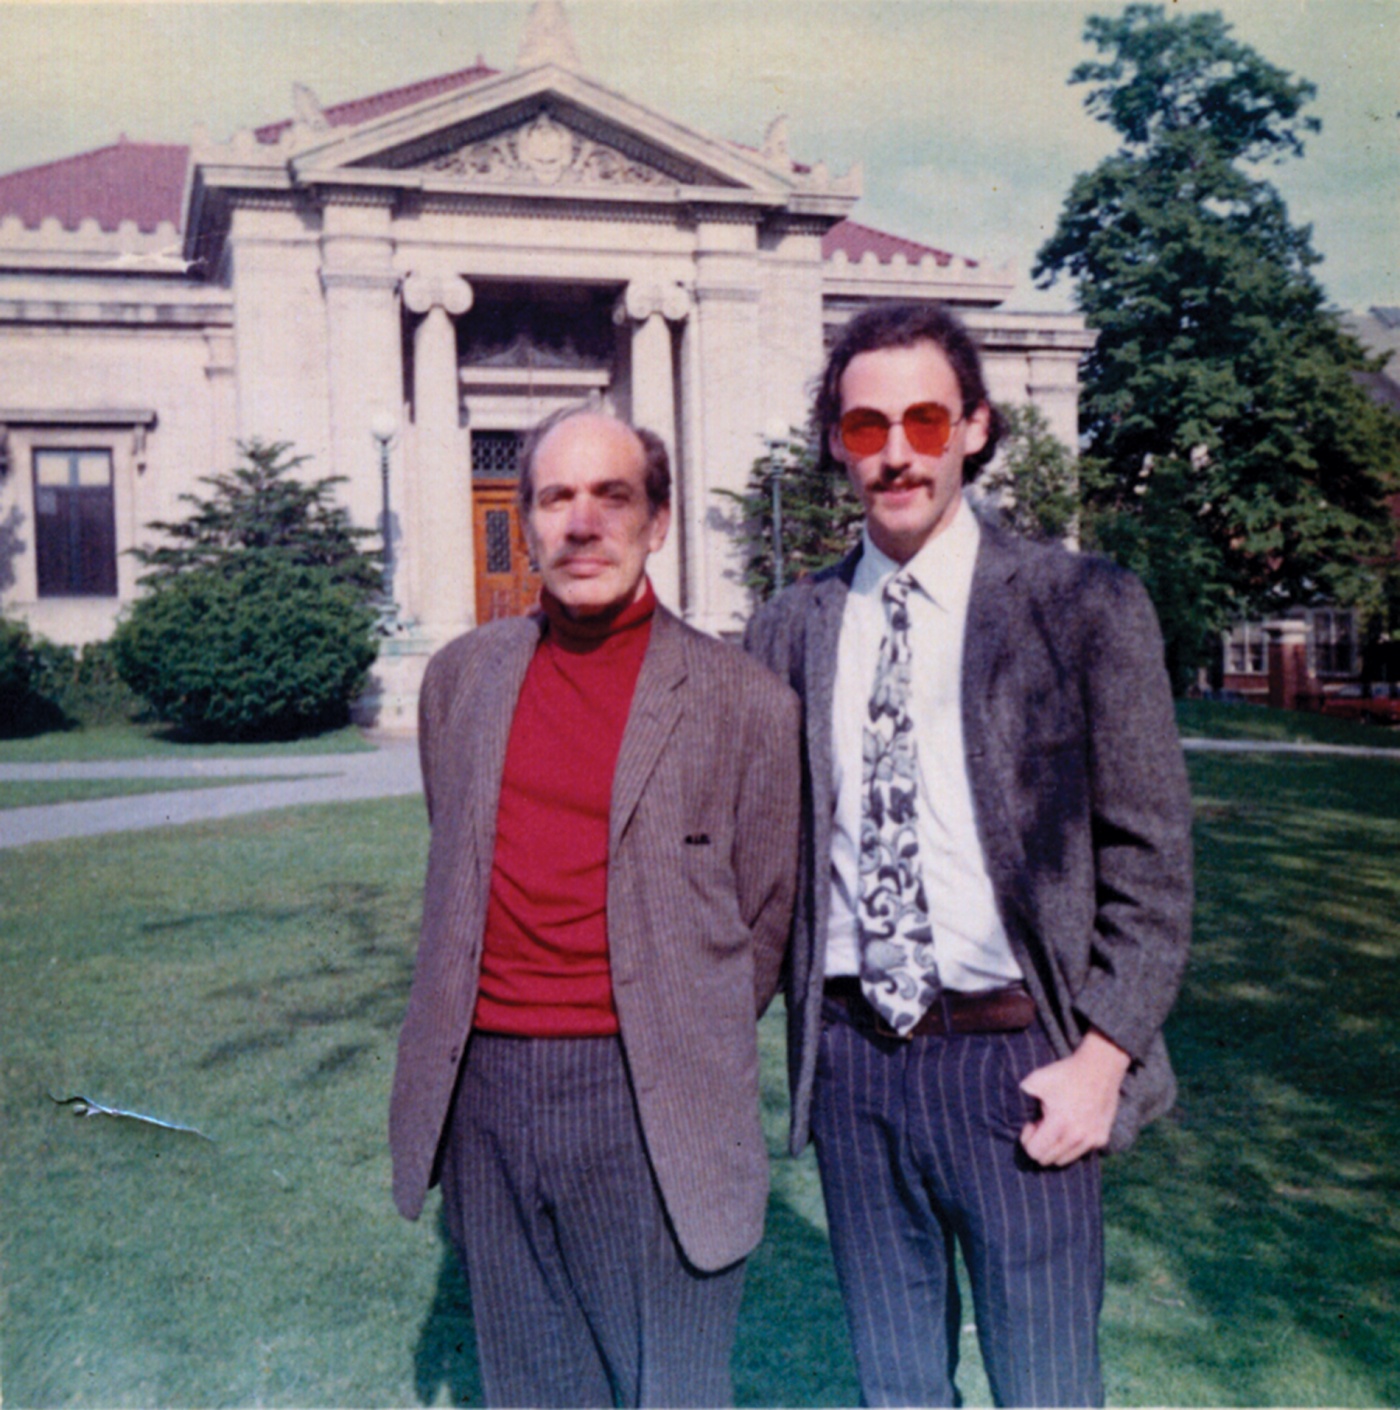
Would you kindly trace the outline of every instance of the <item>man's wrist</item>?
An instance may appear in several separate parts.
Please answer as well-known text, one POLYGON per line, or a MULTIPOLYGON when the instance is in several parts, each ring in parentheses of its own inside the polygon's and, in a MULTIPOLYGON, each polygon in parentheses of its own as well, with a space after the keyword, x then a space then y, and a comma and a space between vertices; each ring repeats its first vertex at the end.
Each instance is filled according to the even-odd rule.
POLYGON ((1099 1030, 1092 1027, 1086 1034, 1075 1054, 1080 1066, 1105 1081, 1121 1082, 1128 1072, 1133 1060, 1130 1054, 1099 1030))

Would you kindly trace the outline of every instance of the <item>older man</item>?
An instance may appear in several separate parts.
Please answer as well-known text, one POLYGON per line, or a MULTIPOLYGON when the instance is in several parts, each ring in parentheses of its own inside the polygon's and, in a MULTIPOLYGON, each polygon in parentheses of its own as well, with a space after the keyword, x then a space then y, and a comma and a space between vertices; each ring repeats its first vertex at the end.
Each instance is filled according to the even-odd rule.
POLYGON ((788 1000, 795 1152, 813 1136, 865 1405, 954 1405, 960 1316, 953 1249, 967 1259, 984 1362, 998 1405, 1096 1404, 1102 1395, 1096 1331, 1103 1284, 1098 1151, 1130 1142, 1140 1124, 1170 1105, 1174 1088, 1160 1032, 1187 958, 1191 898, 1188 796, 1154 613, 1138 581, 1104 561, 1018 540, 976 521, 962 487, 993 454, 998 424, 973 340, 955 317, 936 304, 880 307, 854 319, 832 349, 816 401, 822 453, 834 474, 843 468, 865 507, 863 544, 838 566, 792 587, 755 617, 747 644, 804 696, 807 817, 788 1000))
POLYGON ((431 661, 421 695, 419 746, 432 831, 421 942, 396 1070, 390 1119, 397 1207, 413 1219, 439 1176, 449 1230, 469 1277, 486 1398, 496 1405, 721 1405, 731 1399, 729 1364, 746 1256, 762 1234, 768 1163, 759 1123, 756 1020, 776 989, 793 900, 800 790, 796 698, 743 653, 690 630, 657 603, 645 570, 669 527, 669 470, 662 442, 594 410, 553 417, 529 438, 523 452, 519 502, 544 584, 539 614, 490 624, 451 643, 431 661))

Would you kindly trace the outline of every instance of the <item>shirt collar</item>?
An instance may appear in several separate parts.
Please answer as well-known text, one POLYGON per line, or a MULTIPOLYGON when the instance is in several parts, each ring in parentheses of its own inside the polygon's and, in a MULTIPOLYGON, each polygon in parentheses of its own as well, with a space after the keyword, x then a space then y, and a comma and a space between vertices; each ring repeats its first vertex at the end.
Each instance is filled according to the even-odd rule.
POLYGON ((902 570, 908 573, 919 591, 937 605, 950 612, 964 609, 970 595, 973 570, 980 538, 980 530, 976 515, 961 495, 956 513, 947 528, 930 538, 907 564, 900 565, 871 542, 867 527, 862 532, 862 552, 852 584, 852 591, 863 594, 878 595, 890 578, 902 570))

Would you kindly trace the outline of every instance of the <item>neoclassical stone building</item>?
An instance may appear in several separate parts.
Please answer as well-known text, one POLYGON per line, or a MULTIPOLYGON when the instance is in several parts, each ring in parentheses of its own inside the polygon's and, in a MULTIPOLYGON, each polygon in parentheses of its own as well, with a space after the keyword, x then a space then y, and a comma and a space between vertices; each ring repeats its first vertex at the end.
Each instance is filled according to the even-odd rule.
POLYGON ((653 574, 661 598, 706 631, 733 631, 747 609, 718 488, 739 488, 773 428, 802 422, 826 337, 856 310, 880 299, 939 299, 958 306, 983 341, 995 398, 1039 404, 1062 439, 1075 441, 1079 358, 1092 339, 1076 316, 1006 312, 1010 275, 855 223, 861 177, 795 161, 779 120, 759 150, 695 132, 585 74, 559 3, 535 4, 515 68, 476 66, 325 110, 306 88, 294 91, 295 117, 218 143, 198 131, 188 147, 127 142, 0 178, 0 605, 58 641, 101 639, 137 590, 129 547, 146 539, 148 522, 180 516, 179 494, 233 461, 238 440, 283 440, 311 457, 310 472, 345 476, 344 499, 359 524, 381 529, 388 504, 398 623, 378 671, 385 724, 407 721, 427 654, 464 627, 529 603, 533 585, 512 501, 514 452, 520 431, 557 407, 591 396, 661 433, 677 467, 674 533, 653 574))

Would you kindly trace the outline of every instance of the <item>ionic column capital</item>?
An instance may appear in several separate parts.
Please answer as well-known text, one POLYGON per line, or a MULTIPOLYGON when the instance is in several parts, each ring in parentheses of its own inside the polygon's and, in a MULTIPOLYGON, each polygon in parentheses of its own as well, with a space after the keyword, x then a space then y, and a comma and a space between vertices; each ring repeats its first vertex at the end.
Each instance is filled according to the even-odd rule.
POLYGON ((654 281, 634 280, 629 283, 615 306, 614 321, 618 326, 628 321, 641 323, 658 314, 671 323, 681 322, 689 315, 692 306, 689 292, 677 281, 654 281))
POLYGON ((450 316, 455 318, 464 314, 473 306, 474 294, 471 285, 460 276, 412 272, 403 280, 403 302, 412 313, 424 314, 439 306, 450 316))

